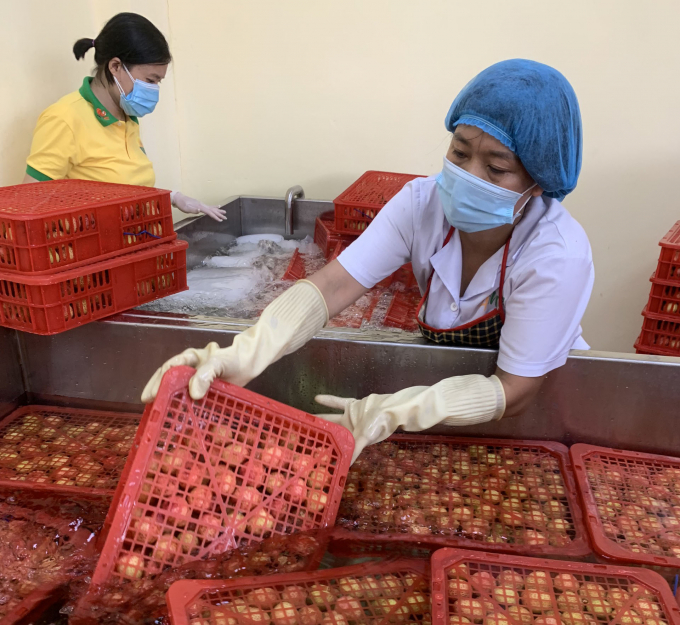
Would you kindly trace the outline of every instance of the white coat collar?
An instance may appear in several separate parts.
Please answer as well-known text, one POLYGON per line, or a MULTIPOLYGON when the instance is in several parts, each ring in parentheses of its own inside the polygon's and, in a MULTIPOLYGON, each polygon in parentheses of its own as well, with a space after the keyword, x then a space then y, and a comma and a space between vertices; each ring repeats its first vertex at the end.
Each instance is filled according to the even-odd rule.
MULTIPOLYGON (((431 264, 437 275, 457 303, 460 301, 460 292, 462 268, 462 251, 459 234, 455 231, 449 243, 431 257, 431 264)), ((514 230, 510 242, 508 253, 508 266, 512 265, 519 256, 523 247, 534 228, 547 209, 547 204, 539 197, 531 200, 526 207, 524 216, 514 230)), ((494 288, 499 276, 505 247, 502 247, 482 265, 473 278, 466 291, 463 299, 469 299, 494 288)))

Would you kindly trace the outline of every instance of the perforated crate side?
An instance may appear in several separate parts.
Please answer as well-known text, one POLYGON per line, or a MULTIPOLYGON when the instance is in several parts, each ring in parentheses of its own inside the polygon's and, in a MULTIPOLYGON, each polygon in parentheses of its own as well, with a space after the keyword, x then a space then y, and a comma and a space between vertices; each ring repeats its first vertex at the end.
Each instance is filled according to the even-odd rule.
POLYGON ((346 247, 343 242, 339 242, 334 245, 328 258, 328 263, 332 262, 332 261, 337 259, 346 247))
POLYGON ((556 442, 413 435, 395 435, 385 442, 366 448, 350 470, 337 522, 338 537, 350 541, 396 541, 529 555, 574 558, 586 556, 590 550, 566 447, 556 442), (522 497, 522 511, 502 507, 498 501, 522 497), (540 515, 534 503, 528 508, 529 502, 537 502, 541 508, 540 515), (472 470, 481 470, 481 475, 475 475, 472 470))
POLYGON ((662 280, 670 280, 680 284, 680 249, 676 249, 668 247, 662 247, 660 254, 656 272, 655 273, 658 278, 662 280))
POLYGON ((433 625, 449 625, 461 621, 454 616, 485 623, 502 622, 549 625, 554 622, 575 625, 645 622, 651 625, 662 623, 677 625, 680 621, 680 609, 667 583, 656 573, 642 569, 482 553, 453 549, 441 549, 434 554, 431 560, 433 625))
POLYGON ((586 511, 586 521, 595 551, 603 557, 626 563, 640 564, 665 569, 680 570, 680 516, 676 517, 674 507, 680 505, 680 496, 675 493, 676 484, 680 484, 680 459, 666 456, 613 449, 582 444, 571 446, 570 452, 579 489, 586 511))
POLYGON ((334 211, 329 211, 317 217, 315 224, 314 241, 322 251, 325 257, 330 260, 332 254, 338 243, 342 243, 346 247, 357 237, 340 233, 335 230, 334 211))
POLYGON ((672 280, 663 280, 656 278, 655 274, 649 279, 652 283, 649 299, 647 306, 647 311, 652 314, 664 315, 670 319, 675 319, 680 320, 680 283, 672 280))
POLYGON ((407 182, 422 176, 416 175, 377 171, 367 171, 334 200, 335 220, 335 228, 337 232, 355 235, 360 235, 372 221, 384 205, 402 189, 407 182))
POLYGON ((293 254, 289 263, 282 277, 282 280, 291 281, 303 280, 306 276, 306 271, 304 261, 304 255, 301 254, 297 248, 293 254))
POLYGON ((346 429, 221 381, 215 381, 204 400, 194 401, 188 396, 187 385, 195 370, 180 366, 166 373, 152 409, 145 412, 142 441, 129 460, 129 477, 116 492, 107 540, 93 578, 93 585, 102 584, 112 579, 135 579, 158 573, 167 566, 175 566, 276 534, 284 534, 333 525, 355 442, 346 429))
MULTIPOLYGON (((430 614, 429 577, 426 561, 399 559, 314 572, 244 578, 226 581, 181 581, 173 584, 167 594, 167 601, 173 625, 188 625, 204 618, 207 623, 214 623, 213 619, 227 617, 232 611, 230 606, 253 601, 267 607, 260 609, 266 614, 273 614, 276 606, 269 603, 275 596, 282 601, 287 598, 295 610, 288 608, 288 613, 278 614, 274 622, 289 615, 291 625, 300 622, 299 618, 319 616, 319 623, 323 612, 330 623, 349 621, 366 625, 376 625, 397 622, 426 623, 430 614), (302 597, 311 597, 308 605, 303 604, 302 597)), ((254 611, 248 611, 247 618, 262 616, 254 611)), ((269 622, 266 616, 261 622, 269 622)))
POLYGON ((420 299, 420 292, 406 291, 395 293, 386 313, 383 325, 401 329, 405 331, 414 332, 418 330, 417 311, 420 299))
POLYGON ((62 270, 108 259, 133 250, 143 249, 176 238, 173 227, 169 192, 153 188, 78 180, 58 180, 32 185, 18 185, 0 189, 0 271, 11 271, 31 273, 35 275, 50 275, 62 270))
POLYGON ((188 244, 184 241, 174 241, 105 261, 44 276, 0 272, 0 325, 10 328, 43 335, 55 334, 118 313, 159 298, 186 290, 186 251, 188 244))
POLYGON ((646 307, 642 314, 644 318, 641 332, 635 344, 635 348, 640 352, 652 353, 670 356, 680 356, 680 318, 674 319, 665 315, 659 315, 648 312, 646 307))

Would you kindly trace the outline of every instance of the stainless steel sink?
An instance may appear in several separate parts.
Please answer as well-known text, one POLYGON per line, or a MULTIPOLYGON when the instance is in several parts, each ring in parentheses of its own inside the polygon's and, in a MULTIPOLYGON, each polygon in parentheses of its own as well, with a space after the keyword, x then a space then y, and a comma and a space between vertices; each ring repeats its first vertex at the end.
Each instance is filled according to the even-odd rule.
MULTIPOLYGON (((140 391, 152 373, 164 360, 186 348, 202 346, 213 340, 227 347, 236 333, 250 323, 241 320, 133 311, 50 338, 0 330, 0 411, 5 412, 19 401, 60 397, 67 402, 139 406, 140 391)), ((564 367, 550 374, 539 395, 522 417, 464 429, 438 428, 436 432, 561 441, 568 444, 576 441, 680 455, 680 359, 591 352, 572 353, 564 367)), ((314 394, 327 393, 358 397, 374 392, 392 392, 409 385, 431 384, 447 376, 471 373, 490 374, 495 367, 496 352, 486 350, 445 348, 390 332, 370 332, 342 329, 325 331, 298 352, 279 361, 248 387, 275 399, 309 411, 315 411, 314 394)), ((284 198, 234 197, 225 203, 229 221, 220 224, 207 218, 189 219, 177 225, 179 236, 190 243, 189 265, 196 266, 209 252, 243 234, 270 233, 286 234, 284 198)), ((293 239, 312 235, 316 216, 332 208, 332 202, 299 199, 293 203, 293 239)))

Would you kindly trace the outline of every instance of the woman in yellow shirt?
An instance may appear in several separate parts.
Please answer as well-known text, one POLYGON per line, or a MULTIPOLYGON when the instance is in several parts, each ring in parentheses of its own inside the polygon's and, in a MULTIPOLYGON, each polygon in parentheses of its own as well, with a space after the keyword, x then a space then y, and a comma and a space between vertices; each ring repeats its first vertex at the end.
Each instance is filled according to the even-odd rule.
MULTIPOLYGON (((42 113, 35 129, 24 182, 34 182, 55 179, 79 179, 147 186, 155 186, 153 165, 147 156, 140 137, 138 118, 153 111, 159 96, 159 84, 165 76, 171 56, 167 42, 162 33, 147 19, 134 13, 120 13, 110 20, 95 39, 82 39, 76 42, 73 49, 76 59, 81 60, 90 48, 95 48, 96 73, 94 77, 86 77, 79 90, 63 97, 42 113)), ((226 219, 225 212, 217 207, 206 205, 177 191, 172 191, 172 204, 185 213, 194 214, 203 213, 218 221, 226 219)))

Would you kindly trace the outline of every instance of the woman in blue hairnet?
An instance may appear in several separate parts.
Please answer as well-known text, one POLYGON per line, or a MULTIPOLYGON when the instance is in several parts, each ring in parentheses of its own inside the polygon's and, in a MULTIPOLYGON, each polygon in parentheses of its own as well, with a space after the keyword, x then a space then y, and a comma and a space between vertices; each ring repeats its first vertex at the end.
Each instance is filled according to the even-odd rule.
POLYGON ((398 428, 416 432, 441 423, 452 425, 476 424, 521 414, 540 387, 546 373, 565 364, 570 348, 588 349, 581 336, 580 322, 592 291, 594 272, 588 237, 559 201, 576 187, 581 165, 581 121, 577 97, 567 80, 552 67, 526 60, 508 60, 485 69, 462 90, 447 113, 446 126, 453 135, 439 175, 410 181, 382 210, 367 229, 338 259, 307 280, 298 282, 265 310, 257 324, 236 337, 232 346, 222 350, 214 342, 201 350, 189 350, 167 362, 148 383, 143 399, 148 401, 155 395, 163 372, 172 365, 187 364, 198 369, 189 387, 193 397, 203 397, 215 376, 243 386, 270 364, 303 345, 333 317, 402 265, 411 262, 423 296, 417 318, 424 337, 441 345, 499 349, 496 373, 492 376, 470 375, 451 377, 429 387, 410 387, 394 394, 372 395, 359 400, 318 395, 317 402, 343 413, 323 416, 347 427, 356 437, 355 458, 366 445, 381 441, 398 428))

